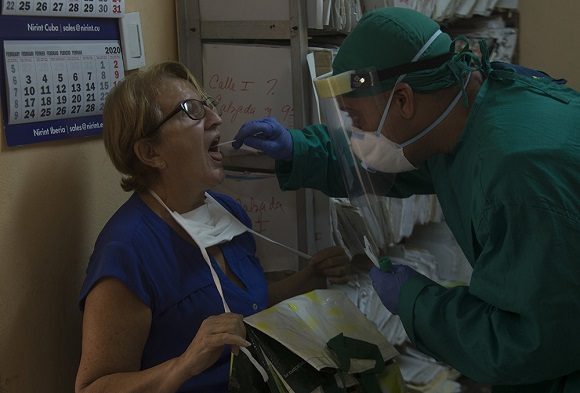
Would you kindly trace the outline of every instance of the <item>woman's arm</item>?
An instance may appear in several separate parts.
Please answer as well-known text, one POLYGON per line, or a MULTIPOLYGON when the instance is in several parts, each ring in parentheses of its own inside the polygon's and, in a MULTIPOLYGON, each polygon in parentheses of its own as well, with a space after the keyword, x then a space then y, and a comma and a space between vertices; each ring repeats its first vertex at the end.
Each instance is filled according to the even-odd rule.
POLYGON ((210 317, 204 320, 192 342, 182 355, 146 370, 140 370, 142 355, 151 324, 151 310, 143 303, 117 279, 107 278, 97 283, 87 297, 83 320, 82 354, 75 387, 76 393, 97 393, 101 392, 134 393, 174 393, 188 379, 202 372, 218 360, 224 345, 234 345, 237 352, 238 347, 250 345, 245 341, 245 331, 241 316, 229 313, 210 317))

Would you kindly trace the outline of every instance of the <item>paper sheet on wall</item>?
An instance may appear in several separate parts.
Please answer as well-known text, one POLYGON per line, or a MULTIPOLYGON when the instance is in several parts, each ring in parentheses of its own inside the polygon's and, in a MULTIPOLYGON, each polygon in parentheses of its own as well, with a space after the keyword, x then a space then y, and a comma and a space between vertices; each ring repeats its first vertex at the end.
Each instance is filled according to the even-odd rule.
MULTIPOLYGON (((219 102, 218 109, 222 114, 223 123, 220 128, 222 141, 232 140, 243 123, 247 121, 269 116, 273 116, 281 123, 287 127, 293 127, 293 112, 291 58, 290 47, 286 46, 214 44, 204 44, 202 49, 203 53, 203 81, 204 89, 219 102)), ((231 145, 224 145, 221 150, 227 155, 233 152, 231 145)))
POLYGON ((289 8, 289 2, 286 0, 246 0, 242 1, 220 0, 200 0, 200 16, 202 21, 232 21, 255 20, 288 20, 290 15, 289 8))
MULTIPOLYGON (((213 190, 227 194, 239 202, 252 220, 253 229, 257 232, 292 248, 297 248, 297 225, 296 192, 281 191, 275 176, 267 174, 237 173, 229 173, 224 182, 213 190)), ((257 254, 263 267, 266 272, 289 270, 299 270, 298 257, 285 249, 257 237, 256 236, 257 254)))

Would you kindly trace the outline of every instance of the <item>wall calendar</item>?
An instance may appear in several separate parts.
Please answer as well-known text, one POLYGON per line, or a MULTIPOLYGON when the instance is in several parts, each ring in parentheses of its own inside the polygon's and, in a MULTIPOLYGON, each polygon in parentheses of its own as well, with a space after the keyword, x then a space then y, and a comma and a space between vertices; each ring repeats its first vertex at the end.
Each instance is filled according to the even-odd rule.
MULTIPOLYGON (((0 19, 0 35, 4 40, 0 42, 0 76, 0 91, 5 137, 8 147, 47 141, 99 135, 102 131, 102 112, 107 94, 125 76, 118 22, 118 18, 77 18, 69 17, 2 15, 0 19)), ((54 4, 63 3, 63 16, 72 16, 64 11, 70 4, 93 5, 94 16, 99 16, 99 5, 122 5, 121 0, 95 0, 39 1, 3 0, 2 12, 11 11, 13 2, 15 10, 29 11, 27 15, 33 14, 36 6, 39 10, 61 9, 54 4)), ((101 7, 101 11, 114 12, 107 7, 101 7)))
POLYGON ((4 41, 5 62, 7 74, 8 108, 8 124, 18 124, 63 118, 80 117, 102 113, 106 95, 123 77, 123 65, 118 42, 114 41, 87 42, 77 41, 48 41, 40 43, 27 41, 4 41))
POLYGON ((124 1, 120 0, 4 0, 2 8, 2 15, 40 16, 77 17, 121 17, 124 13, 124 1))

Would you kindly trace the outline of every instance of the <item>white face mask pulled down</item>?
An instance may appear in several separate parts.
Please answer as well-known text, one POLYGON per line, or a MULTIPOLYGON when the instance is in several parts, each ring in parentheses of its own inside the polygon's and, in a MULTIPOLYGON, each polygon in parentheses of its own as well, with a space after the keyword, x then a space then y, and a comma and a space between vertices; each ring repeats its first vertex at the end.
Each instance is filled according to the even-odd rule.
MULTIPOLYGON (((364 167, 370 171, 378 171, 388 173, 399 173, 409 171, 416 169, 404 155, 404 147, 408 146, 417 141, 431 131, 445 119, 458 103, 470 79, 470 75, 467 77, 462 90, 460 90, 446 109, 434 122, 414 137, 400 144, 391 141, 382 134, 382 130, 385 122, 393 99, 395 88, 404 78, 407 74, 403 74, 397 78, 384 110, 378 127, 375 132, 367 132, 351 126, 352 134, 350 141, 352 150, 357 157, 361 160, 364 167)), ((438 29, 417 53, 411 62, 416 62, 442 32, 438 29)))
POLYGON ((174 219, 187 233, 191 238, 199 247, 203 257, 211 271, 214 282, 222 299, 225 311, 230 312, 229 308, 225 300, 219 279, 213 268, 212 264, 206 249, 212 246, 231 241, 234 237, 247 231, 261 238, 286 249, 305 259, 311 259, 309 255, 271 239, 249 228, 242 223, 210 195, 205 192, 205 200, 203 205, 191 211, 181 214, 170 209, 154 191, 149 190, 150 194, 169 212, 174 219))
MULTIPOLYGON (((217 274, 211 263, 211 261, 206 249, 212 246, 231 241, 234 237, 247 231, 255 235, 290 251, 303 258, 310 259, 311 256, 269 238, 254 231, 246 226, 242 223, 210 195, 205 192, 205 200, 203 205, 191 211, 181 214, 170 209, 154 191, 149 190, 150 194, 169 212, 174 219, 187 233, 198 246, 210 270, 212 278, 223 303, 225 313, 231 311, 225 299, 221 283, 217 274)), ((247 349, 242 347, 240 349, 251 361, 261 374, 266 382, 268 378, 264 369, 260 366, 247 349)))

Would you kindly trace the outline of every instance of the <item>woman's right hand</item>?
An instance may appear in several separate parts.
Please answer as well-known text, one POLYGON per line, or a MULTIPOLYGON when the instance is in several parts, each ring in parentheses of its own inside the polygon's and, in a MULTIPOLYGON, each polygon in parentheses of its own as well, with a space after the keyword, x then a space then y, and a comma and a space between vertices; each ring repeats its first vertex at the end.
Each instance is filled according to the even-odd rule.
POLYGON ((223 313, 223 314, 211 316, 203 321, 197 333, 187 349, 181 357, 184 362, 186 367, 191 371, 192 375, 196 375, 204 371, 215 363, 221 354, 225 345, 231 345, 233 353, 237 355, 239 351, 239 347, 247 347, 252 344, 245 340, 246 333, 242 315, 231 313, 223 313))

